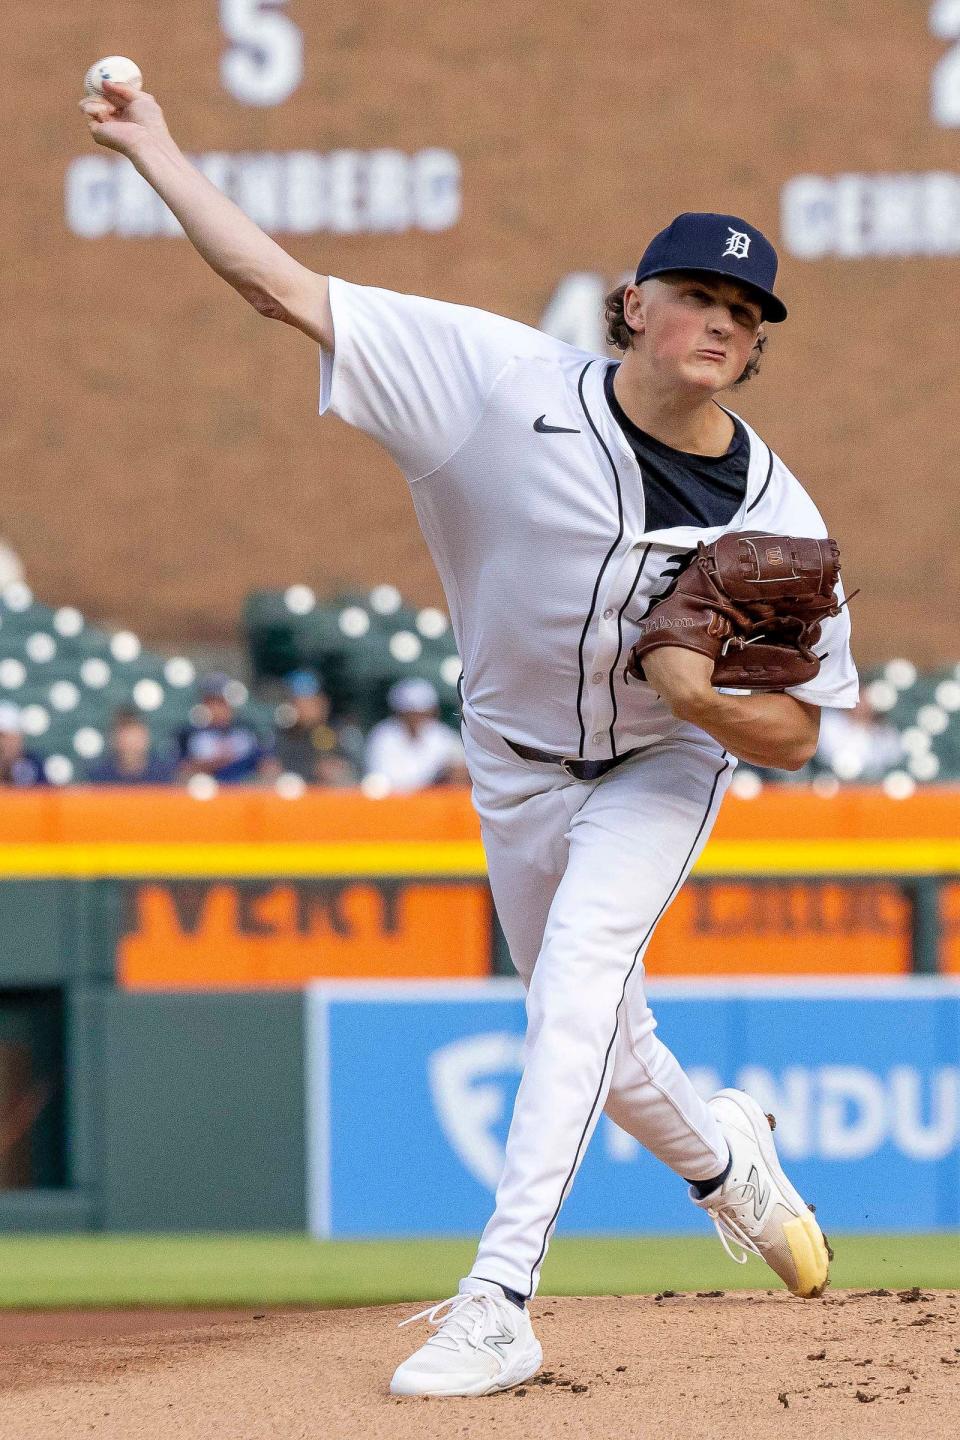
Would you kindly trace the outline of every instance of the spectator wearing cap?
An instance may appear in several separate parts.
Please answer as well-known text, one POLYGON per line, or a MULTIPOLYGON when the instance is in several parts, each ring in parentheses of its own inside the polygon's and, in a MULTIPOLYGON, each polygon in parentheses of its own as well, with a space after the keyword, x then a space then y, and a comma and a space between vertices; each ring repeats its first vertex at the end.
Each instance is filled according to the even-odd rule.
POLYGON ((42 762, 39 758, 24 750, 19 711, 15 705, 3 702, 0 706, 0 785, 16 789, 47 784, 42 762))
POLYGON ((306 783, 334 787, 349 787, 358 783, 360 771, 352 753, 349 728, 336 725, 331 720, 332 705, 319 677, 314 671, 302 669, 285 676, 285 698, 277 712, 276 757, 282 772, 300 776, 306 783))
POLYGON ((197 774, 207 775, 224 784, 272 781, 280 772, 275 757, 252 726, 236 717, 230 695, 234 683, 228 675, 213 672, 200 681, 203 719, 180 732, 178 743, 180 754, 179 775, 186 780, 197 774))
POLYGON ((468 782, 463 749, 458 736, 438 719, 439 701, 434 685, 425 680, 412 678, 395 683, 386 695, 391 716, 373 727, 368 737, 366 753, 366 775, 382 778, 393 792, 408 793, 441 784, 468 782))
POLYGON ((91 784, 131 786, 136 785, 163 785, 173 781, 176 774, 176 762, 173 757, 161 755, 154 750, 150 731, 141 714, 133 707, 120 707, 112 717, 106 756, 89 767, 88 779, 91 784))

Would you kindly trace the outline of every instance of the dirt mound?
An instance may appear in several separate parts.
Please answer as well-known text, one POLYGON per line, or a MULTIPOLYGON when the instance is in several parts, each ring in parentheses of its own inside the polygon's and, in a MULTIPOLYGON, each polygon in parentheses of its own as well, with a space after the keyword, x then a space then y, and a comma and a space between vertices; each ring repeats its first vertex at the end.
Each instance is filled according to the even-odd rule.
MULTIPOLYGON (((806 1304, 779 1293, 753 1293, 540 1299, 532 1310, 545 1349, 545 1369, 520 1390, 482 1400, 395 1400, 386 1391, 391 1370, 417 1340, 416 1327, 397 1333, 410 1307, 189 1317, 140 1314, 136 1327, 104 1336, 104 1316, 86 1316, 92 1338, 7 1344, 0 1352, 0 1434, 35 1440, 92 1433, 104 1440, 187 1440, 390 1436, 394 1439, 496 1435, 500 1440, 558 1433, 565 1428, 579 1436, 728 1437, 809 1436, 814 1425, 818 1437, 938 1437, 956 1433, 953 1412, 960 1379, 960 1302, 953 1292, 839 1292, 806 1304)), ((67 1333, 78 1334, 75 1315, 67 1333)))

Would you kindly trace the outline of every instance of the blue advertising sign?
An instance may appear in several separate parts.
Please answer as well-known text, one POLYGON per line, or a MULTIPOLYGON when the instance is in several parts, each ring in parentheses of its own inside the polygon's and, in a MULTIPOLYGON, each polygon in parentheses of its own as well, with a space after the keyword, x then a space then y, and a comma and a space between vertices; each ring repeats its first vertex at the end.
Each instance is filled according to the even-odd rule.
MULTIPOLYGON (((744 1088, 777 1117, 776 1141, 783 1165, 829 1231, 920 1231, 960 1227, 960 984, 916 978, 902 981, 663 983, 648 986, 660 1033, 705 1096, 726 1084, 744 1088)), ((306 1005, 308 1168, 311 1231, 318 1236, 464 1235, 479 1232, 490 1214, 521 1064, 525 1022, 522 992, 516 981, 322 983, 310 988, 306 1005)), ((560 1219, 559 1233, 688 1232, 704 1228, 704 1217, 687 1202, 684 1183, 603 1116, 560 1219)))

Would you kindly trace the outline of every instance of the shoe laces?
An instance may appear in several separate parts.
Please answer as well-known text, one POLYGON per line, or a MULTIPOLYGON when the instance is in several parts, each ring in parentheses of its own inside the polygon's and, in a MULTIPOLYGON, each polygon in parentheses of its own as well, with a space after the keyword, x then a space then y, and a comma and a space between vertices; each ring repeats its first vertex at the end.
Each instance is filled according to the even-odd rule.
POLYGON ((730 1259, 739 1264, 745 1264, 750 1253, 763 1259, 762 1253, 739 1221, 736 1207, 755 1196, 755 1188, 750 1182, 746 1182, 719 1203, 706 1207, 706 1212, 712 1221, 723 1248, 730 1259), (730 1242, 740 1248, 740 1254, 735 1253, 730 1242))
POLYGON ((489 1325, 490 1321, 499 1318, 495 1297, 487 1294, 467 1294, 460 1293, 420 1312, 399 1323, 398 1329, 423 1319, 437 1330, 437 1334, 429 1338, 428 1344, 434 1344, 449 1349, 456 1349, 464 1342, 476 1349, 489 1325))

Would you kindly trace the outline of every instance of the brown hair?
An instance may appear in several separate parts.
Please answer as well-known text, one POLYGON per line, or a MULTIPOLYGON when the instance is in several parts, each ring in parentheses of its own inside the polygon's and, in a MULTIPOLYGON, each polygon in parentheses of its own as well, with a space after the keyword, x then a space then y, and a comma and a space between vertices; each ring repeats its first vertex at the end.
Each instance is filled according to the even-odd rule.
MULTIPOLYGON (((635 334, 625 319, 624 300, 627 284, 623 284, 610 292, 605 298, 606 342, 612 347, 624 352, 632 347, 635 334)), ((767 336, 761 333, 758 337, 744 370, 733 384, 740 385, 751 379, 759 372, 762 356, 767 344, 767 336)))

